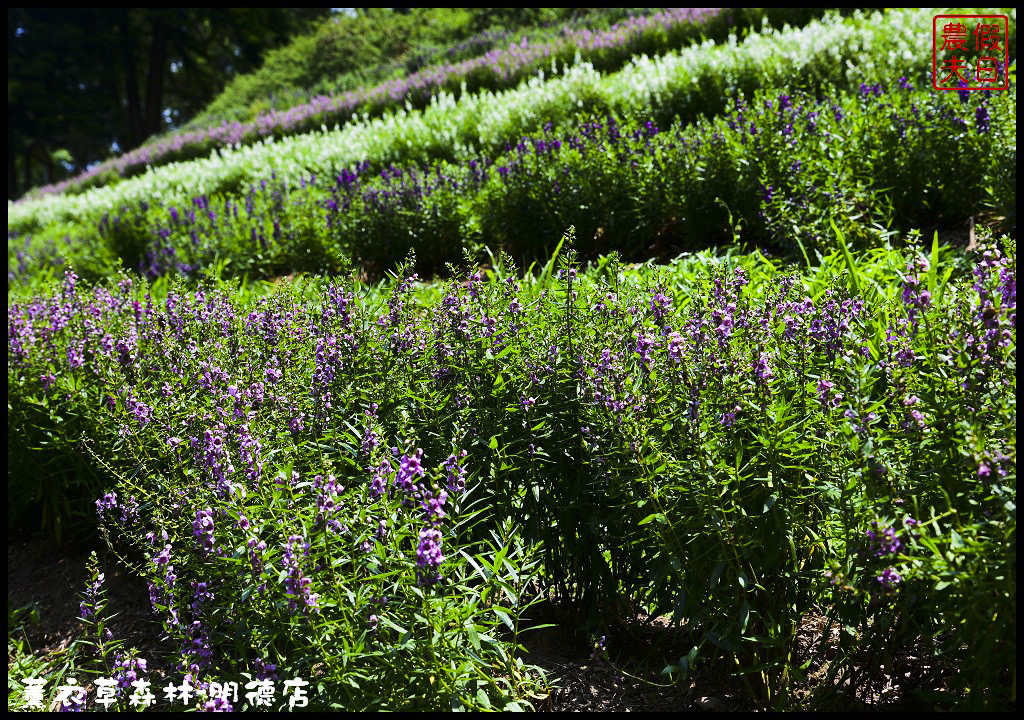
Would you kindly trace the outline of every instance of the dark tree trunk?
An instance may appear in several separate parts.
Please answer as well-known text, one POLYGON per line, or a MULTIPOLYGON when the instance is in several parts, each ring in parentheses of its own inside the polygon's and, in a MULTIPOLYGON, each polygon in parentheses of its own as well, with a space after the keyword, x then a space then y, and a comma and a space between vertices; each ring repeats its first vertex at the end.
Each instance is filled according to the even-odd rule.
POLYGON ((25 151, 24 156, 23 179, 23 186, 27 192, 27 190, 32 187, 31 169, 32 161, 32 154, 35 144, 33 144, 25 151))
POLYGON ((143 138, 142 121, 138 84, 138 77, 135 53, 136 52, 135 37, 130 24, 130 10, 125 9, 120 19, 122 69, 124 73, 124 77, 127 107, 129 138, 129 143, 133 148, 141 143, 143 138))
POLYGON ((17 180, 16 164, 15 153, 8 149, 8 199, 16 199, 19 195, 19 190, 17 180))
POLYGON ((156 133, 163 127, 162 118, 163 107, 162 102, 164 80, 167 69, 166 64, 169 29, 162 19, 155 18, 153 28, 153 41, 150 49, 144 130, 147 137, 156 133))

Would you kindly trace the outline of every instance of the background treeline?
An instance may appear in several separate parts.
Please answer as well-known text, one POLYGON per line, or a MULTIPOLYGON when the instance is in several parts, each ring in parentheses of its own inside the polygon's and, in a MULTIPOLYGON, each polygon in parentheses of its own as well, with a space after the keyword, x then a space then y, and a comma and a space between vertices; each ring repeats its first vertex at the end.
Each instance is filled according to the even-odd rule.
POLYGON ((220 92, 229 77, 258 68, 265 53, 330 13, 324 9, 196 9, 8 8, 8 198, 16 197, 34 185, 59 180, 109 156, 114 147, 125 151, 142 143, 146 138, 192 117, 220 92))

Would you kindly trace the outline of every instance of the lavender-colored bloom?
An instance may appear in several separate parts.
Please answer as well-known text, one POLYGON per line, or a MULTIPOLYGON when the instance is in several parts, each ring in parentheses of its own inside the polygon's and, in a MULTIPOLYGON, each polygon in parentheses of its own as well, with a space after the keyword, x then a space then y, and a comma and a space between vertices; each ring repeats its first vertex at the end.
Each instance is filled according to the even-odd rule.
POLYGON ((266 543, 261 540, 257 542, 255 538, 250 538, 247 543, 249 550, 249 556, 253 569, 253 576, 258 579, 262 572, 264 566, 263 559, 263 554, 266 549, 266 543))
POLYGON ((214 520, 212 508, 205 508, 207 509, 197 511, 195 520, 193 524, 194 535, 199 544, 204 556, 208 555, 214 548, 215 544, 214 539, 214 520))
POLYGON ((408 494, 412 494, 414 490, 415 478, 424 476, 425 472, 421 465, 422 453, 422 449, 417 449, 413 455, 403 455, 393 483, 398 489, 408 494))
POLYGON ((256 658, 254 664, 256 672, 255 675, 258 680, 264 680, 269 679, 275 681, 279 680, 276 671, 277 667, 276 664, 264 662, 261 658, 256 658))
POLYGON ((880 530, 877 522, 872 522, 872 528, 865 533, 870 542, 872 551, 876 557, 891 556, 899 553, 903 548, 903 543, 897 535, 895 528, 891 527, 880 530))
POLYGON ((465 483, 466 469, 461 465, 461 461, 467 456, 467 452, 463 449, 457 457, 454 453, 445 460, 444 468, 447 473, 447 489, 449 494, 462 494, 465 490, 465 483))
MULTIPOLYGON (((367 410, 365 414, 367 415, 368 423, 365 429, 361 447, 364 454, 370 455, 379 444, 379 437, 370 424, 370 418, 374 416, 372 410, 367 410)), ((377 407, 375 403, 373 406, 374 413, 377 407)))
POLYGON ((202 711, 207 712, 233 712, 234 709, 231 703, 225 698, 218 696, 205 701, 202 707, 202 711))
POLYGON ((906 418, 900 426, 905 430, 910 430, 916 428, 922 430, 927 431, 927 424, 924 415, 918 410, 912 407, 906 414, 906 418))
POLYGON ((389 461, 385 459, 378 467, 374 469, 370 488, 370 496, 372 500, 380 498, 386 488, 387 480, 393 469, 389 461))
POLYGON ((896 569, 890 567, 885 569, 877 578, 877 581, 887 590, 892 590, 902 581, 902 577, 894 570, 896 569))
POLYGON ((117 494, 115 490, 104 494, 103 498, 96 500, 95 504, 97 509, 97 514, 100 520, 104 520, 105 513, 118 507, 117 494))
POLYGON ((134 417, 136 421, 141 427, 145 427, 153 418, 153 408, 141 401, 129 397, 126 401, 126 406, 129 411, 134 417))
POLYGON ((636 343, 634 351, 639 356, 645 370, 650 371, 653 364, 653 360, 650 356, 650 351, 657 343, 657 338, 639 333, 636 337, 636 343))
POLYGON ((239 439, 240 455, 247 468, 246 473, 249 480, 254 483, 258 482, 263 472, 262 447, 258 439, 251 434, 248 424, 244 423, 239 426, 239 439))
POLYGON ((126 689, 131 689, 134 682, 139 679, 138 672, 147 672, 147 661, 143 659, 130 656, 118 651, 115 657, 115 665, 113 674, 113 678, 117 681, 119 687, 126 689))
MULTIPOLYGON (((206 628, 200 619, 195 619, 188 627, 184 644, 182 649, 183 657, 188 663, 188 667, 193 675, 197 674, 201 669, 209 665, 213 653, 206 628)), ((192 607, 197 607, 195 602, 192 607)))
POLYGON ((439 580, 438 570, 444 559, 441 549, 442 536, 440 530, 432 527, 427 527, 420 531, 417 552, 418 577, 421 585, 433 584, 439 580))
POLYGON ((301 598, 306 609, 313 612, 317 612, 319 605, 319 595, 311 591, 312 580, 304 574, 300 564, 298 553, 301 550, 303 556, 308 555, 309 545, 300 536, 291 535, 286 545, 283 562, 287 575, 284 581, 286 594, 289 595, 289 608, 294 611, 298 606, 295 598, 301 598))
POLYGON ((671 301, 667 296, 660 292, 654 294, 651 300, 650 309, 656 320, 662 319, 667 313, 671 306, 671 301))
POLYGON ((421 505, 427 514, 427 522, 437 526, 445 518, 444 506, 447 500, 448 495, 446 489, 440 489, 435 496, 427 496, 421 501, 421 505))
POLYGON ((670 357, 674 363, 679 364, 683 362, 683 339, 679 332, 673 331, 668 335, 667 342, 667 349, 670 357))
POLYGON ((73 369, 84 366, 85 360, 82 344, 80 343, 70 343, 67 348, 66 353, 70 369, 71 367, 73 369))
POLYGON ((977 129, 979 133, 987 133, 990 129, 990 117, 987 105, 983 104, 975 110, 975 121, 977 129))
POLYGON ((817 388, 819 400, 824 408, 827 408, 829 404, 829 394, 835 384, 822 378, 820 378, 817 388))
POLYGON ((98 573, 95 579, 87 586, 85 599, 80 604, 80 615, 82 619, 88 619, 93 616, 102 614, 106 604, 101 598, 100 595, 105 576, 103 573, 98 573))
POLYGON ((67 678, 66 683, 69 689, 59 691, 57 698, 61 703, 58 712, 84 712, 86 699, 86 687, 77 686, 77 680, 74 678, 67 678))
POLYGON ((169 542, 153 560, 154 565, 158 567, 169 564, 171 549, 172 551, 172 546, 169 542))
POLYGON ((961 103, 965 104, 969 101, 970 97, 970 93, 968 89, 969 85, 966 81, 961 80, 958 84, 958 95, 961 103))
POLYGON ((754 372, 760 381, 766 382, 774 376, 774 371, 770 364, 770 357, 767 352, 761 352, 754 366, 754 372))

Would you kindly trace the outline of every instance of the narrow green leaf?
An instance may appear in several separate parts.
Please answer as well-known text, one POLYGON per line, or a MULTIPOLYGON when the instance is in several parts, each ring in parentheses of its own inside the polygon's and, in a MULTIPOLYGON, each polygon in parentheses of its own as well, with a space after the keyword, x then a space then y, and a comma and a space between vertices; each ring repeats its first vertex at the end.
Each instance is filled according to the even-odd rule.
POLYGON ((928 273, 928 288, 933 297, 935 296, 937 283, 939 259, 939 250, 938 231, 936 230, 933 236, 931 251, 930 267, 928 273))
POLYGON ((934 300, 934 304, 938 305, 941 301, 949 281, 954 271, 954 267, 949 267, 945 272, 940 282, 939 281, 937 292, 933 294, 934 300))
POLYGON ((715 567, 712 574, 709 584, 711 588, 716 587, 718 583, 725 568, 725 562, 719 562, 715 567))
POLYGON ((478 651, 482 650, 481 649, 481 645, 479 635, 474 624, 467 624, 467 631, 471 645, 478 651))
POLYGON ((954 549, 960 549, 964 547, 963 541, 961 537, 957 531, 951 528, 951 547, 954 549))
POLYGON ((853 258, 849 251, 845 241, 845 237, 841 230, 837 227, 833 219, 830 218, 830 223, 837 236, 838 244, 842 250, 845 261, 849 270, 850 278, 855 293, 860 294, 859 279, 860 274, 853 258))
POLYGON ((509 615, 504 611, 497 608, 492 608, 494 612, 510 630, 515 630, 515 625, 509 615))
POLYGON ((681 674, 681 680, 685 682, 688 677, 689 673, 689 664, 688 660, 686 656, 681 656, 678 663, 678 667, 681 674))
POLYGON ((655 513, 648 516, 638 523, 639 527, 645 525, 653 521, 657 521, 659 524, 664 525, 667 521, 665 516, 661 513, 655 513))

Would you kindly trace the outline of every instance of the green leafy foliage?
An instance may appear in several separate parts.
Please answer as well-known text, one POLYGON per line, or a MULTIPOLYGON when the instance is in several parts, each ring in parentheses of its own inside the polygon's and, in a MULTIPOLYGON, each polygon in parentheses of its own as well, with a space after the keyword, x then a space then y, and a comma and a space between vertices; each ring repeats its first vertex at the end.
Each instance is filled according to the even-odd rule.
MULTIPOLYGON (((688 676, 697 661, 729 657, 752 700, 767 707, 784 707, 797 670, 792 664, 796 629, 803 614, 822 606, 842 629, 820 703, 832 687, 870 685, 891 655, 922 644, 963 670, 953 699, 971 706, 1002 707, 1012 692, 1015 529, 1015 250, 1009 239, 966 264, 936 245, 934 274, 923 253, 833 251, 802 276, 756 256, 691 256, 663 269, 630 269, 611 257, 580 274, 570 234, 536 279, 522 283, 507 260, 419 297, 408 261, 392 282, 373 290, 342 282, 286 285, 262 296, 235 295, 226 283, 200 291, 131 282, 86 290, 69 275, 54 294, 9 308, 11 395, 57 398, 83 418, 90 456, 115 480, 97 504, 104 533, 133 570, 154 584, 154 606, 172 637, 193 641, 174 620, 200 621, 204 633, 187 656, 198 673, 254 672, 267 663, 316 680, 317 703, 347 708, 478 707, 527 702, 541 686, 516 660, 517 619, 538 587, 579 605, 593 628, 614 614, 667 614, 693 635, 695 652, 667 668, 674 677, 688 676), (942 272, 942 294, 926 289, 942 272)), ((9 419, 16 432, 30 419, 20 412, 9 419)))

